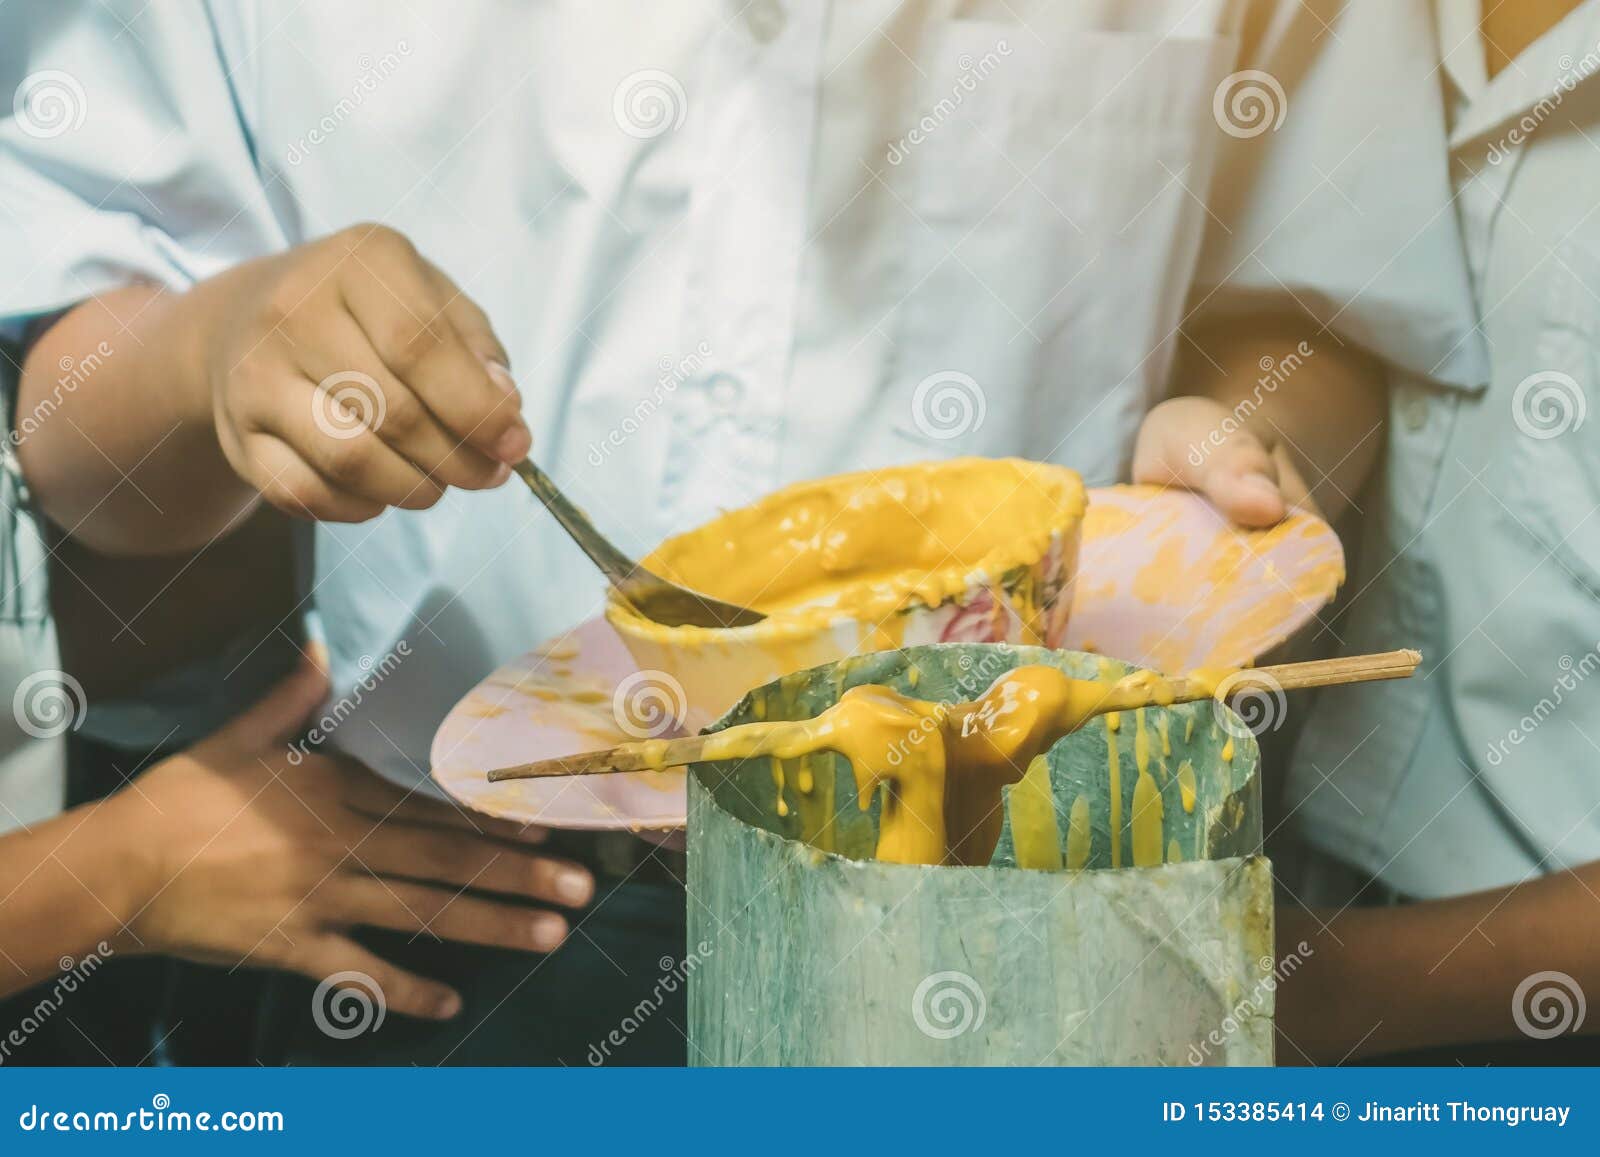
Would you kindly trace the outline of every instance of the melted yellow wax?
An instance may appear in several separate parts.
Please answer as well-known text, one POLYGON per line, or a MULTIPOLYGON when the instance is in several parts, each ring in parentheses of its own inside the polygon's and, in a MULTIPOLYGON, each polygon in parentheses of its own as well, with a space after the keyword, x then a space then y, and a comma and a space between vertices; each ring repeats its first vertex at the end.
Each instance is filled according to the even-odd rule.
MULTIPOLYGON (((1087 503, 1080 477, 1067 468, 1015 459, 964 458, 828 477, 792 486, 666 542, 643 560, 645 566, 694 589, 766 613, 766 621, 737 630, 740 637, 758 640, 781 656, 783 645, 843 617, 861 623, 863 650, 899 648, 904 640, 904 611, 918 604, 933 606, 968 591, 974 572, 996 579, 1044 558, 1053 537, 1077 531, 1087 503)), ((693 646, 727 632, 654 624, 613 598, 606 614, 623 632, 693 646)), ((1042 610, 1026 573, 1014 591, 1012 611, 996 602, 996 615, 1021 614, 1024 642, 1042 634, 1042 610)))
POLYGON ((1110 823, 1110 852, 1112 868, 1121 867, 1122 798, 1120 768, 1120 755, 1116 737, 1118 717, 1116 712, 1105 715, 1108 755, 1108 788, 1110 823))
POLYGON ((1179 784, 1181 805, 1186 814, 1192 814, 1196 800, 1196 777, 1192 764, 1187 760, 1182 760, 1179 765, 1177 776, 1179 784))
POLYGON ((1047 758, 1038 754, 1031 760, 1023 777, 1011 790, 1009 797, 1009 810, 1016 863, 1019 868, 1053 870, 1062 867, 1061 843, 1047 758))
MULTIPOLYGON (((1257 653, 1281 634, 1281 624, 1299 608, 1329 600, 1345 578, 1342 552, 1329 548, 1328 528, 1317 518, 1295 512, 1270 529, 1253 531, 1235 529, 1206 535, 1198 541, 1176 529, 1176 517, 1160 518, 1114 503, 1100 502, 1091 507, 1085 521, 1085 534, 1099 541, 1135 533, 1146 541, 1135 548, 1149 556, 1130 583, 1133 597, 1153 605, 1179 606, 1196 621, 1219 620, 1227 625, 1212 638, 1207 662, 1232 662, 1242 655, 1257 653), (1292 579, 1285 579, 1273 566, 1269 556, 1284 543, 1301 540, 1317 542, 1317 552, 1292 579), (1260 588, 1256 598, 1241 606, 1238 599, 1240 584, 1247 582, 1260 588), (1264 581, 1252 581, 1257 566, 1264 581)), ((1189 640, 1169 634, 1144 640, 1144 649, 1157 667, 1177 667, 1189 640)), ((1153 501, 1161 494, 1159 487, 1118 488, 1153 501)))
MULTIPOLYGON (((1053 667, 1029 664, 1005 673, 974 702, 948 705, 911 698, 883 685, 862 685, 845 690, 838 702, 812 719, 718 732, 705 737, 702 758, 712 760, 772 756, 774 783, 779 793, 779 815, 787 815, 785 761, 823 751, 837 751, 851 763, 862 811, 877 797, 881 803, 876 858, 885 862, 987 864, 1003 827, 1001 788, 1019 781, 1028 765, 1059 738, 1083 725, 1103 702, 1110 688, 1104 683, 1070 678, 1053 667)), ((664 765, 667 750, 661 741, 649 740, 620 747, 654 766, 664 765)))
MULTIPOLYGON (((1128 833, 1135 867, 1160 864, 1167 843, 1162 795, 1151 769, 1151 740, 1144 706, 1172 703, 1172 683, 1152 672, 1136 672, 1115 683, 1072 678, 1050 665, 1024 665, 1000 676, 976 701, 950 705, 915 699, 886 686, 868 684, 847 689, 835 704, 814 718, 718 732, 705 737, 702 758, 710 761, 770 756, 779 816, 791 815, 790 794, 799 800, 802 838, 818 847, 831 847, 832 775, 818 774, 812 760, 822 752, 836 752, 850 762, 862 811, 880 801, 876 859, 899 864, 989 864, 1009 811, 1019 867, 1061 867, 1061 840, 1045 752, 1062 737, 1101 713, 1107 730, 1108 795, 1111 867, 1122 866, 1123 803, 1117 714, 1103 711, 1110 701, 1132 707, 1135 784, 1128 833), (1009 809, 1002 805, 1002 789, 1009 785, 1009 809)), ((1066 865, 1081 867, 1090 855, 1089 803, 1080 795, 1069 813, 1066 865)), ((1194 767, 1183 760, 1176 774, 1184 813, 1192 813, 1195 803, 1194 767)), ((659 767, 666 758, 666 743, 655 739, 622 747, 659 767)))
POLYGON ((1136 867, 1154 866, 1162 862, 1162 843, 1164 832, 1163 806, 1159 789, 1149 770, 1149 740, 1145 727, 1145 708, 1136 708, 1135 757, 1137 775, 1133 796, 1131 824, 1131 841, 1133 862, 1136 867))
POLYGON ((1163 855, 1164 818, 1161 794, 1152 776, 1146 771, 1141 770, 1136 781, 1133 796, 1133 813, 1130 825, 1133 862, 1135 867, 1150 867, 1162 863, 1163 855))
POLYGON ((1087 866, 1092 854, 1092 834, 1089 801, 1087 796, 1079 795, 1073 802, 1069 818, 1066 865, 1071 870, 1081 870, 1087 866))

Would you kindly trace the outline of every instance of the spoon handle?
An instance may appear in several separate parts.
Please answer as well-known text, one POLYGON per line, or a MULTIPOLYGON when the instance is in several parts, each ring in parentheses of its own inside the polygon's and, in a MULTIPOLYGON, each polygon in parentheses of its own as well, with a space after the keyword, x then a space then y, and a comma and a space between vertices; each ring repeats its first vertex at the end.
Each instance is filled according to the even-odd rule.
POLYGON ((595 528, 586 515, 568 499, 551 478, 529 459, 525 458, 513 468, 556 520, 615 587, 622 588, 637 568, 637 564, 619 550, 595 528))
POLYGON ((705 627, 741 627, 759 622, 766 616, 754 610, 719 600, 665 580, 623 553, 595 528, 587 515, 567 498, 555 482, 528 458, 513 466, 516 473, 608 580, 619 596, 645 617, 668 626, 689 624, 705 627))

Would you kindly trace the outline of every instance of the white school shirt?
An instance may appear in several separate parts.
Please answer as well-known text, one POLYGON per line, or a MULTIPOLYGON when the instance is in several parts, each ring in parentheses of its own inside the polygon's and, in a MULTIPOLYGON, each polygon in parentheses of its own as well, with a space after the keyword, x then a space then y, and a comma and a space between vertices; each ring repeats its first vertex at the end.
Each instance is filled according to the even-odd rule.
MULTIPOLYGON (((1140 416, 1166 392, 1177 330, 1188 310, 1303 305, 1336 334, 1451 380, 1476 374, 1467 297, 1441 163, 1415 145, 1438 134, 1432 19, 1421 0, 1318 5, 1238 0, 915 0, 732 0, 297 4, 85 2, 6 10, 5 77, 54 102, 18 93, 32 123, 0 125, 0 316, 22 318, 142 276, 177 286, 362 220, 381 220, 406 234, 486 309, 512 356, 539 462, 631 552, 794 480, 852 468, 961 454, 1018 455, 1075 466, 1092 485, 1123 478, 1140 416)), ((432 732, 451 703, 500 662, 602 610, 603 586, 587 562, 518 485, 490 493, 451 493, 434 510, 316 529, 311 592, 332 652, 336 688, 364 687, 332 739, 386 774, 411 782, 423 773, 432 732)))
POLYGON ((1451 114, 1448 143, 1455 202, 1489 353, 1487 389, 1478 395, 1409 384, 1394 393, 1385 494, 1373 522, 1346 642, 1354 650, 1420 646, 1427 662, 1417 680, 1324 695, 1304 734, 1291 775, 1288 800, 1301 830, 1317 847, 1403 894, 1428 899, 1495 887, 1600 858, 1600 220, 1595 197, 1600 168, 1600 6, 1589 0, 1489 80, 1475 0, 1438 0, 1444 84, 1451 114))

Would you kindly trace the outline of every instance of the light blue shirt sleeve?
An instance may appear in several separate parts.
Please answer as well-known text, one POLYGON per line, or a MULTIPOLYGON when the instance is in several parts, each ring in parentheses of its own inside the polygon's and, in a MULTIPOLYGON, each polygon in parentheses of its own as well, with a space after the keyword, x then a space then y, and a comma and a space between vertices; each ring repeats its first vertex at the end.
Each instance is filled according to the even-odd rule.
MULTIPOLYGON (((14 95, 0 128, 0 338, 20 346, 32 322, 102 292, 141 282, 181 289, 240 262, 282 249, 285 242, 256 169, 231 80, 221 60, 209 7, 195 0, 149 6, 124 0, 57 0, 6 8, 6 35, 0 38, 0 91, 14 95)), ((140 699, 95 702, 78 712, 73 725, 99 738, 136 748, 190 740, 214 727, 275 674, 278 654, 252 640, 217 641, 224 658, 153 679, 140 699)), ((9 666, 54 659, 54 635, 48 620, 44 558, 12 457, 3 495, 7 586, 0 656, 9 666)), ((20 348, 6 367, 13 388, 20 348)))
POLYGON ((28 320, 113 288, 143 281, 181 288, 240 261, 279 249, 284 244, 253 163, 229 78, 220 62, 207 8, 194 0, 147 6, 115 0, 55 0, 6 9, 7 34, 0 41, 0 90, 15 94, 10 114, 0 124, 0 335, 18 343, 28 320), (124 28, 138 16, 137 35, 124 28))
POLYGON ((1216 90, 1212 111, 1227 140, 1212 189, 1213 212, 1191 299, 1190 324, 1267 308, 1302 308, 1341 341, 1352 341, 1407 373, 1441 384, 1476 389, 1487 379, 1487 365, 1453 205, 1434 28, 1426 5, 1343 5, 1327 29, 1308 5, 1280 5, 1240 55, 1252 67, 1230 75, 1216 90))

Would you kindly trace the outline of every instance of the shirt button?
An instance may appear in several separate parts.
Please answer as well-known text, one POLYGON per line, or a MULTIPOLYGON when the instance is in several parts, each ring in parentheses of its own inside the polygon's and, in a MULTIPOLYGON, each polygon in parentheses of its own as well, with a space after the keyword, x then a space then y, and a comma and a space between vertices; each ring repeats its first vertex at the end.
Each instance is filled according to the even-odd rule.
POLYGON ((747 25, 753 37, 764 44, 776 39, 786 27, 787 16, 779 0, 753 0, 745 14, 747 25))
POLYGON ((733 415, 738 411, 744 392, 743 384, 739 379, 729 374, 720 372, 711 377, 704 387, 712 407, 722 415, 733 415))
POLYGON ((1408 391, 1401 400, 1399 407, 1401 421, 1406 431, 1412 433, 1417 433, 1427 425, 1429 414, 1427 399, 1417 393, 1408 391))

